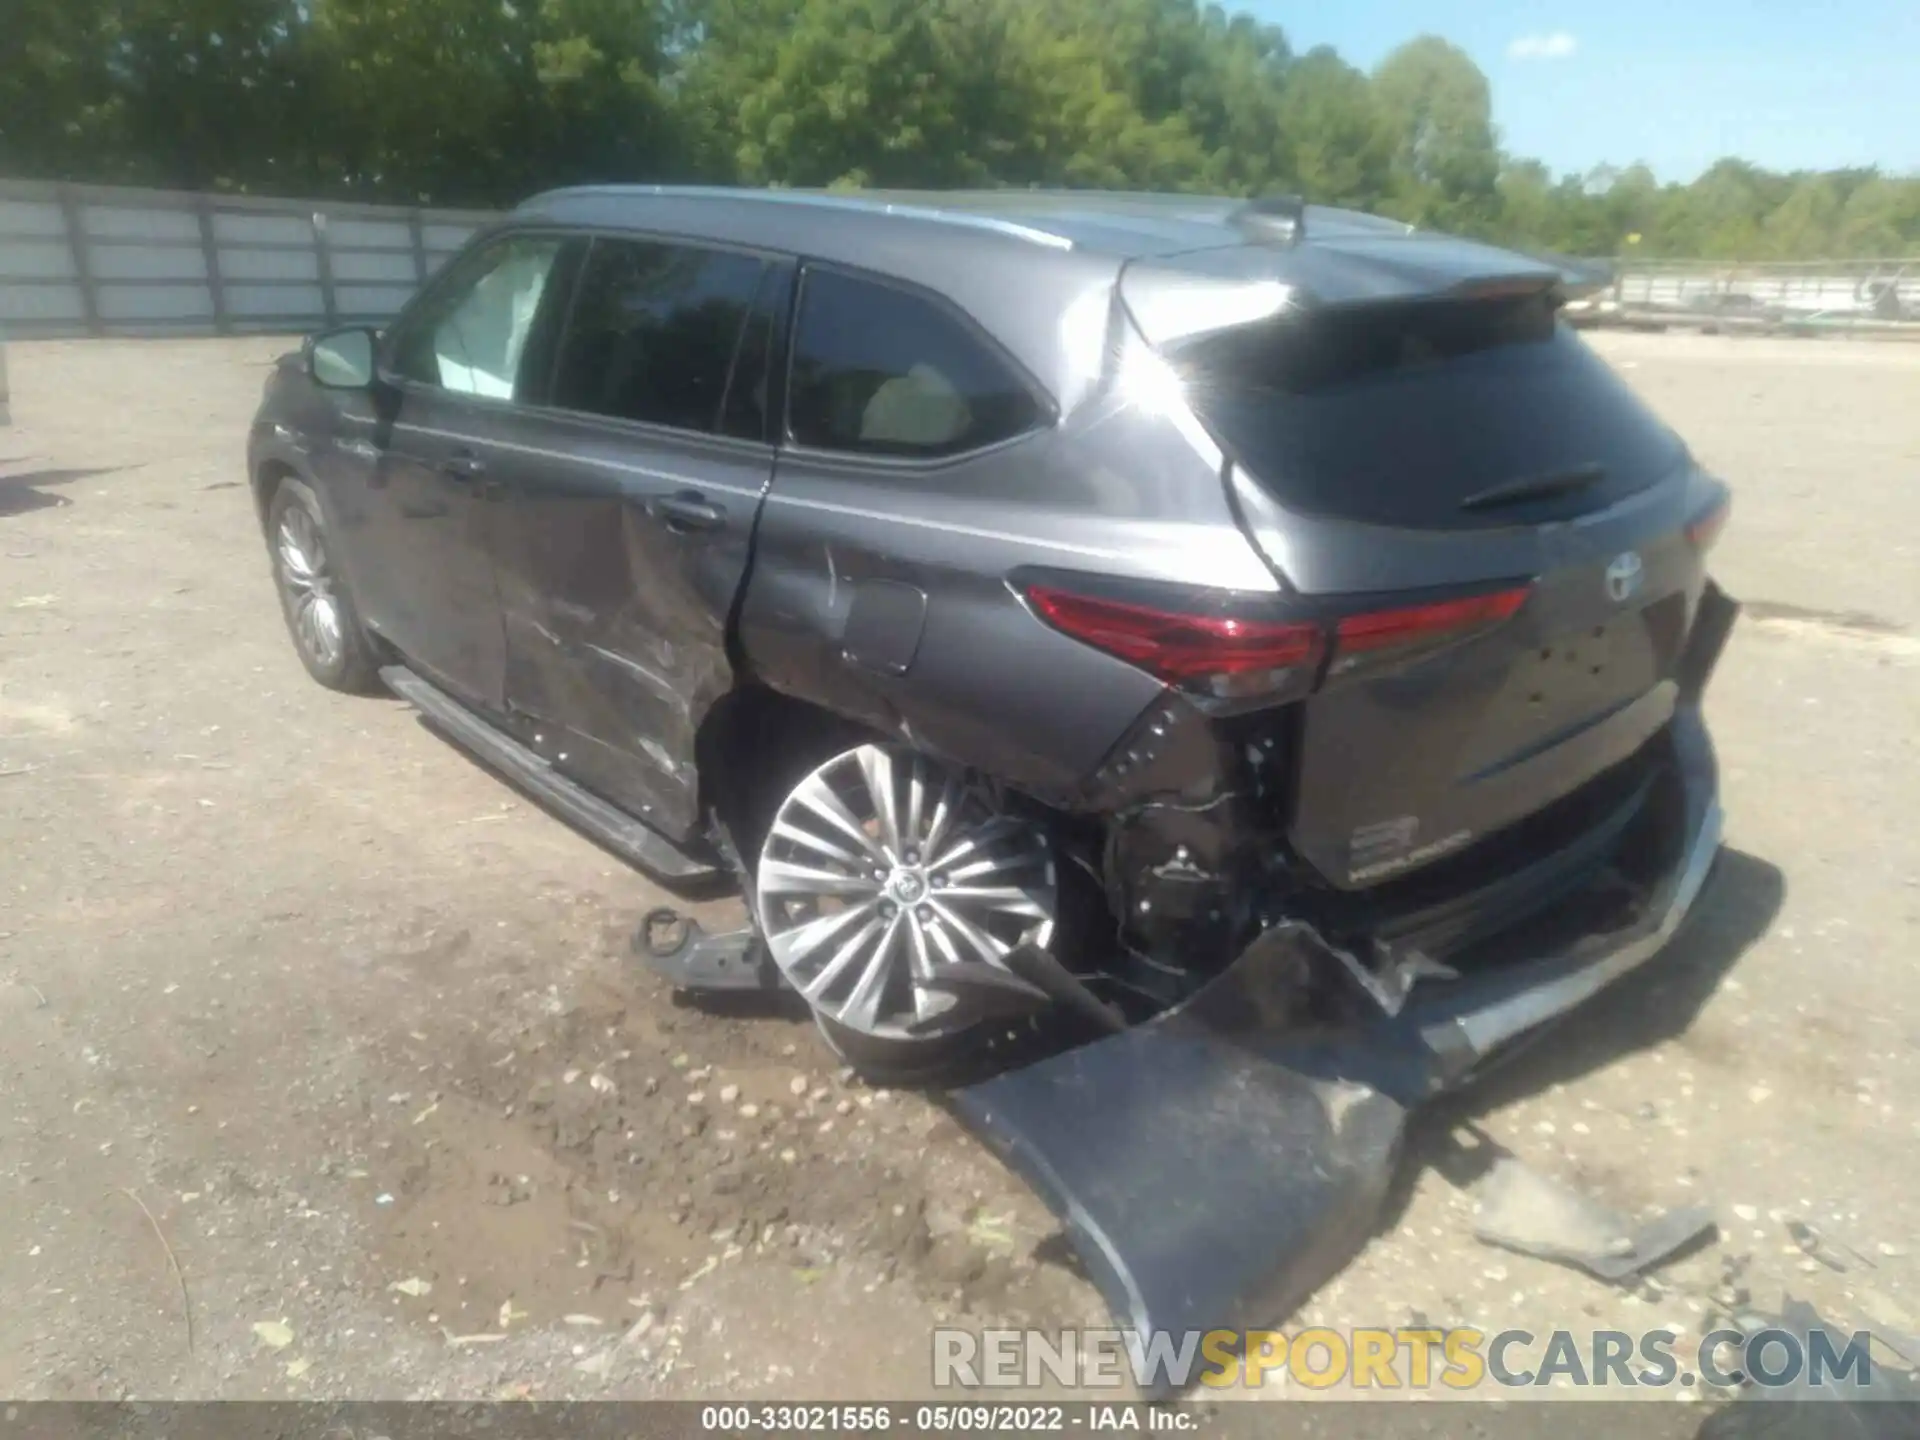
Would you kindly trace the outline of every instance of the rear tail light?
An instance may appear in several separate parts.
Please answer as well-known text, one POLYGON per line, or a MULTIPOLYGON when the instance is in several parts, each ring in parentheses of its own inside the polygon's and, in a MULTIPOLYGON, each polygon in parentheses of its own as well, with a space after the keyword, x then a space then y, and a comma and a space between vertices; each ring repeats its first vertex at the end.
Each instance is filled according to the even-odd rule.
POLYGON ((1025 592, 1036 613, 1060 631, 1126 661, 1173 685, 1231 696, 1277 690, 1296 678, 1309 680, 1318 667, 1325 639, 1321 625, 1309 622, 1279 622, 1201 613, 1185 613, 1034 585, 1025 592))
POLYGON ((1697 551, 1704 553, 1718 540, 1730 516, 1730 496, 1722 494, 1711 507, 1689 522, 1686 528, 1687 539, 1697 551))
POLYGON ((1502 623, 1521 608, 1529 592, 1525 586, 1485 594, 1407 607, 1369 612, 1343 617, 1334 624, 1335 644, 1331 674, 1345 674, 1371 659, 1404 658, 1412 652, 1454 643, 1477 631, 1502 623))
POLYGON ((1361 612, 1327 620, 1278 621, 1163 608, 1093 596, 1044 585, 1031 585, 1024 592, 1034 611, 1055 629, 1135 665, 1171 685, 1223 697, 1272 696, 1282 692, 1308 693, 1321 677, 1322 663, 1331 651, 1329 674, 1340 675, 1371 661, 1387 663, 1455 642, 1507 620, 1523 605, 1530 590, 1524 587, 1406 607, 1361 612))

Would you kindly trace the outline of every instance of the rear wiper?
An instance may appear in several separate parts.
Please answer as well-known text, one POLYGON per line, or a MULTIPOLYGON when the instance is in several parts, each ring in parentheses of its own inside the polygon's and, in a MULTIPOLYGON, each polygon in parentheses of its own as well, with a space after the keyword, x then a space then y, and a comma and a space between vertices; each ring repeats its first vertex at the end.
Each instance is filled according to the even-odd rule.
POLYGON ((1538 499, 1571 493, 1588 488, 1600 482, 1605 476, 1605 468, 1596 462, 1556 472, 1504 482, 1468 496, 1460 502, 1460 508, 1466 510, 1493 509, 1538 499))

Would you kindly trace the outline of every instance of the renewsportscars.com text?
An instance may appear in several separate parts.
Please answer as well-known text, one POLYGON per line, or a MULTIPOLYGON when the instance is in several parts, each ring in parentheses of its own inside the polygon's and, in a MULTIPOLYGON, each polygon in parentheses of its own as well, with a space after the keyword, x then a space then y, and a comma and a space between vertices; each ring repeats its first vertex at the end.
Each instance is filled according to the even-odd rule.
POLYGON ((1145 1338, 1121 1330, 935 1330, 932 1337, 933 1385, 961 1389, 1022 1389, 1050 1384, 1086 1388, 1253 1388, 1282 1384, 1379 1392, 1505 1390, 1562 1386, 1627 1390, 1758 1387, 1871 1388, 1870 1335, 1816 1329, 1805 1337, 1784 1329, 1717 1330, 1686 1344, 1674 1331, 1531 1331, 1436 1327, 1331 1329, 1159 1332, 1145 1338))

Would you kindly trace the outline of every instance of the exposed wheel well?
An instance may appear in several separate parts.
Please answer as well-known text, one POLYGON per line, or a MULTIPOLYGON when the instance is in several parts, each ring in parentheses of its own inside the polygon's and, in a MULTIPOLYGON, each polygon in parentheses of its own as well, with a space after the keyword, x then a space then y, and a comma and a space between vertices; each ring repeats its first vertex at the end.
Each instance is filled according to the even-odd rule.
POLYGON ((770 821, 788 786, 781 781, 796 781, 809 764, 836 750, 877 738, 872 731, 823 708, 755 683, 744 684, 727 693, 709 710, 696 736, 695 753, 700 783, 700 812, 714 817, 725 829, 727 842, 747 850, 757 848, 759 833, 770 821))
POLYGON ((296 476, 297 472, 283 461, 269 460, 262 463, 251 477, 251 489, 258 519, 264 530, 272 496, 282 481, 296 476))

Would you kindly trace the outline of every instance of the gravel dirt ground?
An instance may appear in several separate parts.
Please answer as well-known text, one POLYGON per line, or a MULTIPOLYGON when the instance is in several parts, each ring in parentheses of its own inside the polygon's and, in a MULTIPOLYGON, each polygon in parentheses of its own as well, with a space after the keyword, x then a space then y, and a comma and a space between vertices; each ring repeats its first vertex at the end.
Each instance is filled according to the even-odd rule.
MULTIPOLYGON (((284 636, 243 475, 244 432, 277 341, 14 344, 14 427, 0 434, 0 1396, 22 1397, 909 1397, 929 1391, 929 1326, 1105 1324, 1042 1208, 925 1098, 856 1084, 790 1013, 711 1013, 680 1004, 628 956, 629 931, 660 894, 425 733, 397 701, 336 697, 309 683, 284 636)), ((1920 348, 1603 334, 1595 343, 1738 489, 1717 569, 1748 610, 1708 698, 1724 767, 1729 849, 1697 916, 1666 955, 1419 1133, 1387 1227, 1298 1322, 1689 1330, 1793 1291, 1841 1324, 1919 1333, 1920 1027, 1920 763, 1920 348), (1716 1241, 1629 1289, 1478 1245, 1445 1169, 1447 1121, 1471 1121, 1541 1168, 1632 1210, 1711 1201, 1721 1217, 1716 1241)))

